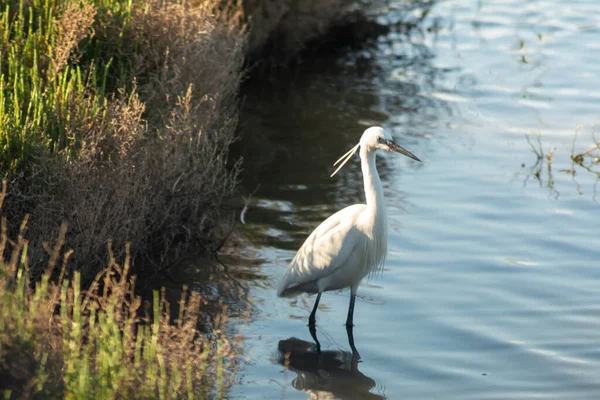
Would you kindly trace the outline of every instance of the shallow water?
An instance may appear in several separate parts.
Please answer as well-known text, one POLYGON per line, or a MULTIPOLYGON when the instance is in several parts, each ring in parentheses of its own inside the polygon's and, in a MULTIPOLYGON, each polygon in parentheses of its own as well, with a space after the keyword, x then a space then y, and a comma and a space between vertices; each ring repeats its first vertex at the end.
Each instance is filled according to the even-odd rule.
MULTIPOLYGON (((284 79, 249 88, 242 130, 251 139, 243 143, 247 169, 244 177, 248 190, 255 191, 243 228, 253 242, 245 256, 264 261, 236 267, 263 278, 247 282, 256 308, 250 324, 240 324, 250 359, 230 396, 242 399, 367 399, 392 398, 497 399, 517 398, 600 399, 600 197, 596 194, 600 167, 587 157, 584 163, 592 172, 572 162, 570 157, 592 146, 592 128, 600 116, 600 3, 595 1, 499 1, 494 2, 446 1, 433 4, 420 26, 406 34, 396 22, 407 15, 392 3, 373 12, 396 29, 365 48, 300 67, 284 79), (333 179, 328 178, 334 161, 357 141, 365 127, 376 124, 388 128, 401 144, 424 160, 420 164, 401 156, 384 154, 377 159, 388 205, 389 249, 384 275, 361 285, 355 313, 354 339, 361 361, 352 358, 344 325, 348 304, 348 291, 324 293, 317 317, 317 334, 323 352, 317 353, 306 324, 315 296, 278 299, 274 288, 302 241, 318 223, 340 208, 364 200, 358 157, 333 179), (542 149, 541 160, 531 149, 538 146, 538 134, 542 149)), ((418 19, 424 8, 417 8, 409 17, 418 19)))

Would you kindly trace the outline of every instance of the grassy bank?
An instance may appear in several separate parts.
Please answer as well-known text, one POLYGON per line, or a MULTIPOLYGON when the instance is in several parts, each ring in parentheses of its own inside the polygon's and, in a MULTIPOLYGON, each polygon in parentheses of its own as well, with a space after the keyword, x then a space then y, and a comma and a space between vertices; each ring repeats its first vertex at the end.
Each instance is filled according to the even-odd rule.
POLYGON ((72 0, 19 0, 0 3, 0 171, 9 184, 9 192, 2 196, 2 235, 0 244, 0 387, 7 398, 192 398, 223 397, 233 373, 232 345, 221 333, 225 313, 217 317, 211 334, 201 334, 196 327, 201 302, 197 294, 183 295, 178 317, 170 319, 164 295, 156 295, 148 313, 141 312, 142 301, 134 294, 135 282, 130 276, 133 259, 161 262, 198 243, 211 249, 221 236, 221 203, 234 189, 237 167, 227 168, 227 151, 234 137, 237 114, 237 92, 242 73, 243 51, 246 36, 235 16, 236 8, 205 0, 191 7, 180 1, 72 0))
POLYGON ((86 291, 81 288, 80 274, 76 272, 71 280, 65 278, 65 270, 71 251, 61 253, 66 229, 62 230, 57 242, 52 245, 50 261, 40 280, 32 287, 28 271, 28 243, 23 236, 27 221, 23 222, 17 238, 12 241, 13 250, 6 259, 3 255, 9 240, 6 234, 7 221, 2 217, 0 243, 0 390, 4 398, 149 399, 187 398, 191 399, 222 398, 230 385, 235 371, 237 345, 224 335, 225 317, 218 318, 207 336, 196 331, 201 304, 199 295, 183 293, 179 306, 179 315, 172 320, 164 295, 156 292, 150 311, 141 312, 142 301, 134 292, 135 279, 130 276, 129 248, 123 263, 111 257, 106 269, 86 291))
MULTIPOLYGON (((234 13, 234 9, 219 11, 220 1, 204 1, 192 8, 179 1, 80 0, 21 0, 5 3, 0 12, 0 149, 0 169, 9 182, 9 193, 4 210, 10 221, 20 221, 26 212, 31 215, 26 234, 31 240, 30 254, 32 273, 39 276, 49 256, 41 244, 56 238, 63 220, 69 225, 66 242, 74 251, 71 263, 79 266, 83 280, 88 283, 104 266, 108 258, 106 241, 112 239, 117 257, 122 257, 126 242, 130 243, 134 260, 145 252, 149 259, 158 262, 183 250, 181 246, 194 243, 209 246, 215 243, 221 224, 219 210, 223 199, 233 192, 237 169, 226 168, 228 148, 234 137, 237 113, 237 91, 241 77, 245 36, 237 21, 226 25, 224 12, 234 13)), ((8 230, 15 233, 18 225, 10 225, 8 230)))

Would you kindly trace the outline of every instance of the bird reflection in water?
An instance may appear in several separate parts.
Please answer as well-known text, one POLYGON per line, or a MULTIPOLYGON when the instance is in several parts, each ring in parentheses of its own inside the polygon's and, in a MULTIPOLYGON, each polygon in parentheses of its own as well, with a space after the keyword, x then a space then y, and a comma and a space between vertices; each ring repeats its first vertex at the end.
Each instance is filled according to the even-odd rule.
POLYGON ((278 362, 297 374, 296 378, 292 381, 292 386, 297 390, 307 392, 311 399, 386 399, 383 395, 371 392, 377 385, 377 382, 359 371, 358 366, 360 356, 354 344, 352 326, 347 329, 348 339, 352 352, 340 350, 333 350, 321 351, 320 344, 317 338, 314 326, 309 326, 310 332, 316 343, 312 343, 292 337, 286 340, 281 340, 278 345, 279 357, 278 362))

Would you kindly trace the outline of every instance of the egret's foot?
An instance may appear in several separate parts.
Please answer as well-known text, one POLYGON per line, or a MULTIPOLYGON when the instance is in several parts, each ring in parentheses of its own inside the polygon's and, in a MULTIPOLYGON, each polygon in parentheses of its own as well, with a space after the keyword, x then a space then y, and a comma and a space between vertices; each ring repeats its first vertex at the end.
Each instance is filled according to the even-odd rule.
POLYGON ((357 351, 353 351, 351 361, 351 370, 354 372, 358 371, 358 363, 361 362, 361 357, 360 355, 357 351))

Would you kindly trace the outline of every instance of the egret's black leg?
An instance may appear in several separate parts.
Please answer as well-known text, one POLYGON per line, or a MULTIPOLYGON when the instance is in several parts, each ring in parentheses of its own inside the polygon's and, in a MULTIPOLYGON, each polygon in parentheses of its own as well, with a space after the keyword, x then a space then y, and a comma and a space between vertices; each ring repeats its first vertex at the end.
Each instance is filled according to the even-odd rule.
POLYGON ((352 357, 353 365, 358 363, 358 360, 360 360, 360 355, 357 350, 354 343, 353 330, 353 326, 351 325, 347 325, 346 330, 347 330, 348 340, 350 347, 352 351, 352 357))
POLYGON ((309 331, 312 337, 315 342, 317 351, 318 352, 320 353, 321 350, 320 343, 317 338, 315 325, 314 324, 310 324, 312 325, 309 325, 309 331))
POLYGON ((347 327, 352 327, 353 325, 353 317, 356 295, 355 293, 351 293, 350 301, 347 319, 346 324, 347 327))
POLYGON ((320 299, 322 293, 320 292, 319 292, 316 299, 314 306, 309 318, 309 326, 314 326, 315 324, 315 319, 316 313, 320 299))

